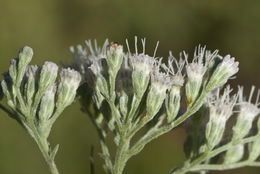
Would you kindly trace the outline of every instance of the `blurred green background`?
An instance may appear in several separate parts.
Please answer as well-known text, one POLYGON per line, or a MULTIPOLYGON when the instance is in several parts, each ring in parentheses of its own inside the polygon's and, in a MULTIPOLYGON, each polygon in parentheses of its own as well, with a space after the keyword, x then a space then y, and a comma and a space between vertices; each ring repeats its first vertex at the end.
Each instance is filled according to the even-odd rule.
MULTIPOLYGON (((180 51, 186 50, 191 54, 195 46, 199 44, 206 44, 209 49, 219 49, 222 56, 229 53, 240 61, 240 70, 236 79, 231 81, 233 85, 241 84, 245 85, 247 90, 254 84, 259 87, 260 83, 259 79, 260 75, 259 67, 260 63, 260 0, 244 0, 141 0, 34 0, 0 0, 0 68, 1 72, 7 71, 10 59, 16 57, 19 49, 25 45, 31 46, 35 53, 32 64, 41 64, 48 59, 57 63, 70 61, 69 46, 83 43, 85 39, 97 39, 101 44, 106 38, 123 44, 126 37, 132 40, 134 36, 146 37, 148 53, 152 53, 156 40, 160 41, 158 56, 167 56, 170 49, 177 57, 180 51)), ((87 116, 80 112, 80 105, 76 102, 73 106, 69 107, 56 124, 51 135, 50 140, 53 145, 59 142, 60 146, 56 161, 61 174, 78 174, 89 173, 89 157, 91 144, 95 145, 95 152, 99 151, 97 135, 87 116)), ((48 169, 38 149, 32 140, 16 122, 8 117, 4 112, 0 111, 0 174, 48 174, 48 169)), ((181 127, 171 133, 163 136, 149 144, 142 153, 130 160, 125 170, 126 174, 142 173, 147 174, 162 174, 167 173, 175 166, 181 165, 184 159, 182 145, 185 139, 185 133, 181 127)), ((223 173, 234 173, 238 174, 259 173, 260 169, 254 168, 245 168, 237 170, 229 171, 223 173)), ((101 160, 95 153, 96 166, 97 173, 102 173, 101 160)))

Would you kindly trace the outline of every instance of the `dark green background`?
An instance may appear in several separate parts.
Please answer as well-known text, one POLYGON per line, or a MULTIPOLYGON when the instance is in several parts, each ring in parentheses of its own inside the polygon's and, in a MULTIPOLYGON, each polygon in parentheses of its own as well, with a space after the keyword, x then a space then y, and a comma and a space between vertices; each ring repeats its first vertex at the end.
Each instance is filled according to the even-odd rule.
MULTIPOLYGON (((45 60, 53 61, 57 63, 70 61, 69 46, 83 43, 85 39, 96 39, 101 43, 106 38, 123 44, 126 37, 132 40, 135 35, 147 38, 147 45, 148 53, 151 53, 158 39, 160 43, 157 56, 167 56, 170 49, 177 57, 180 51, 186 50, 191 54, 195 46, 199 44, 206 44, 209 49, 219 49, 222 55, 230 53, 240 62, 240 70, 236 79, 231 81, 233 85, 241 84, 245 85, 248 91, 252 84, 259 86, 260 30, 260 0, 250 0, 246 1, 238 0, 130 0, 44 0, 0 0, 0 70, 4 73, 8 68, 10 59, 16 57, 19 49, 25 45, 31 46, 35 53, 32 64, 42 64, 45 60)), ((97 135, 87 116, 80 112, 79 104, 77 102, 68 108, 55 125, 50 138, 52 144, 60 143, 60 148, 56 160, 61 174, 78 174, 89 173, 89 153, 91 144, 96 146, 95 152, 99 151, 97 135)), ((19 125, 15 121, 8 118, 6 114, 0 111, 0 174, 45 174, 49 171, 35 144, 19 125)), ((172 167, 181 165, 184 159, 182 145, 185 139, 185 133, 181 127, 171 133, 163 136, 146 146, 143 152, 130 160, 124 173, 133 174, 161 174, 168 173, 172 167)), ((254 168, 245 168, 238 170, 228 171, 222 173, 259 173, 260 169, 254 168)), ((101 159, 95 154, 97 173, 101 173, 101 159)))

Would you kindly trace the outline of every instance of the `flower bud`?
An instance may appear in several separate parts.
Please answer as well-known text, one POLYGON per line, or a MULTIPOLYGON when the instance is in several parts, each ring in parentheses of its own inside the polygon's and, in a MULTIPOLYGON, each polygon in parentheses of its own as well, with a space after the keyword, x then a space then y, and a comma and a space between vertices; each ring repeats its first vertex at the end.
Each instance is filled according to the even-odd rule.
POLYGON ((12 59, 10 63, 9 72, 10 77, 11 77, 13 82, 15 82, 17 77, 17 60, 16 59, 12 59))
POLYGON ((170 77, 166 74, 158 71, 160 70, 158 69, 157 69, 153 71, 151 78, 151 84, 150 89, 148 93, 146 104, 147 108, 147 111, 148 115, 152 117, 155 116, 161 107, 163 103, 166 96, 166 92, 167 90, 171 85, 170 77))
POLYGON ((186 68, 188 79, 188 80, 185 87, 187 99, 189 104, 191 104, 194 102, 198 95, 201 87, 203 76, 206 70, 206 68, 202 65, 204 64, 195 63, 191 63, 187 65, 186 68))
POLYGON ((225 129, 226 123, 229 118, 232 114, 233 112, 233 108, 236 102, 237 96, 235 95, 231 97, 229 95, 232 90, 228 86, 224 91, 223 95, 219 97, 219 89, 215 96, 210 96, 212 97, 208 99, 210 114, 209 120, 206 126, 206 134, 207 144, 210 149, 214 148, 217 144, 219 144, 222 138, 225 129))
POLYGON ((31 106, 32 102, 32 99, 34 95, 35 91, 35 83, 38 77, 37 78, 37 73, 39 69, 39 67, 35 65, 36 66, 28 66, 26 71, 27 81, 25 85, 25 93, 28 106, 31 106))
POLYGON ((180 104, 181 98, 180 91, 181 87, 179 86, 172 86, 169 91, 169 93, 166 98, 165 107, 166 105, 167 119, 168 123, 172 122, 176 117, 178 113, 180 108, 180 104))
POLYGON ((6 80, 2 80, 1 84, 2 90, 4 95, 6 96, 8 105, 12 108, 15 108, 15 105, 12 99, 12 97, 9 91, 8 86, 6 82, 6 80))
POLYGON ((249 149, 248 147, 249 151, 249 161, 255 161, 260 155, 260 147, 259 149, 260 145, 260 140, 259 138, 253 142, 249 144, 249 149))
POLYGON ((41 99, 41 101, 39 113, 39 119, 42 120, 47 120, 51 117, 55 107, 55 96, 57 88, 55 84, 51 86, 46 90, 41 99))
MULTIPOLYGON (((167 73, 170 74, 170 80, 172 85, 169 90, 167 97, 166 95, 165 107, 166 105, 167 119, 168 123, 172 122, 176 117, 178 113, 180 108, 181 96, 181 87, 183 86, 184 82, 184 77, 182 74, 183 67, 185 66, 185 60, 181 59, 183 58, 181 56, 178 62, 174 57, 173 57, 171 52, 170 51, 170 55, 168 58, 168 66, 167 66, 164 64, 162 64, 162 66, 167 73)), ((179 55, 182 56, 182 55, 183 54, 179 55)))
POLYGON ((107 48, 107 60, 108 66, 110 70, 113 74, 116 74, 120 68, 123 61, 123 57, 124 55, 123 50, 123 46, 119 44, 115 43, 108 45, 107 48))
POLYGON ((243 158, 244 152, 244 145, 242 144, 238 144, 240 145, 237 145, 233 147, 226 152, 224 160, 224 164, 230 164, 235 163, 239 161, 243 158))
MULTIPOLYGON (((243 87, 240 87, 238 92, 239 98, 239 105, 240 109, 235 126, 233 128, 233 139, 234 141, 239 140, 246 136, 249 132, 252 126, 253 121, 255 117, 259 114, 260 110, 259 111, 258 104, 260 103, 257 103, 258 101, 254 104, 251 103, 251 101, 254 91, 255 87, 253 86, 250 93, 249 100, 248 102, 244 100, 243 91, 243 87)), ((258 97, 256 98, 259 98, 259 94, 258 92, 258 97)))
POLYGON ((56 88, 57 88, 55 84, 51 86, 45 91, 45 92, 41 99, 41 102, 39 112, 39 128, 40 134, 47 138, 49 134, 51 125, 50 125, 48 121, 51 117, 53 113, 55 106, 55 100, 56 88))
POLYGON ((68 68, 66 69, 62 69, 60 73, 60 81, 58 89, 58 93, 57 106, 58 109, 63 109, 72 103, 76 95, 77 88, 78 88, 81 81, 81 75, 76 71, 72 69, 68 68))
POLYGON ((32 60, 33 52, 32 48, 31 48, 27 46, 26 46, 22 48, 19 53, 19 66, 22 65, 28 65, 31 61, 32 60))
POLYGON ((94 86, 95 90, 97 90, 101 92, 104 96, 108 97, 109 93, 107 81, 103 75, 102 73, 103 71, 102 59, 96 59, 98 60, 93 60, 92 65, 91 63, 90 69, 93 73, 95 77, 95 78, 94 82, 95 80, 94 86))
MULTIPOLYGON (((147 88, 148 84, 150 80, 150 73, 152 72, 155 61, 154 55, 153 57, 151 57, 146 54, 145 53, 145 39, 142 40, 143 51, 140 55, 138 52, 137 45, 137 37, 135 37, 135 54, 131 55, 129 52, 130 55, 129 60, 130 58, 130 63, 133 70, 132 75, 132 81, 134 92, 137 97, 138 98, 142 98, 143 95, 147 88)), ((128 44, 128 40, 127 42, 128 49, 130 53, 130 50, 128 44)), ((157 45, 155 51, 155 53, 158 45, 158 44, 157 45)))
POLYGON ((135 55, 131 57, 130 56, 131 63, 133 70, 132 75, 133 87, 136 95, 141 98, 143 94, 147 88, 150 78, 150 73, 152 70, 155 60, 154 58, 147 55, 141 54, 137 55, 135 55))
POLYGON ((50 62, 45 62, 41 70, 39 84, 39 90, 42 91, 40 90, 45 90, 49 87, 53 85, 57 77, 58 70, 58 66, 54 63, 50 62))
POLYGON ((192 104, 196 99, 199 94, 201 87, 204 75, 208 68, 210 62, 214 57, 214 53, 212 54, 207 53, 209 52, 205 52, 206 47, 200 47, 200 45, 196 51, 195 49, 194 57, 192 63, 188 63, 187 58, 189 57, 185 54, 186 63, 187 61, 186 70, 188 79, 185 87, 187 100, 189 104, 192 104))
POLYGON ((16 86, 19 87, 20 87, 22 81, 26 70, 27 65, 29 64, 31 60, 33 55, 33 51, 30 47, 26 46, 20 50, 19 55, 18 71, 17 73, 16 86))
POLYGON ((239 63, 237 62, 235 62, 235 58, 231 58, 231 56, 230 55, 226 55, 218 65, 212 75, 208 84, 211 88, 214 88, 219 87, 225 84, 230 77, 231 77, 238 72, 239 68, 238 67, 239 63))

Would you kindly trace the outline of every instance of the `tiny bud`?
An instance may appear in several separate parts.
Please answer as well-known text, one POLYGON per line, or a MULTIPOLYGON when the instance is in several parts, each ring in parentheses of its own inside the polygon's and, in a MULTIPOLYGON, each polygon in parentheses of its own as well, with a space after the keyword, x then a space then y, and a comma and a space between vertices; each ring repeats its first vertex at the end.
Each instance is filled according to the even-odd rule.
POLYGON ((188 79, 188 80, 185 87, 186 91, 186 93, 187 99, 189 104, 192 104, 196 99, 199 93, 201 87, 203 76, 206 70, 206 67, 203 66, 203 64, 195 63, 191 63, 187 65, 186 68, 188 79))
POLYGON ((60 81, 58 89, 58 93, 57 108, 59 108, 63 109, 72 103, 76 95, 77 88, 78 88, 81 81, 81 75, 76 71, 72 69, 68 68, 66 69, 62 69, 60 73, 60 81))
POLYGON ((33 51, 30 47, 26 46, 20 50, 19 55, 18 69, 17 73, 16 84, 17 87, 20 87, 22 81, 26 70, 27 65, 29 64, 31 60, 33 55, 33 51))
POLYGON ((12 59, 10 63, 9 72, 10 77, 11 77, 13 82, 17 81, 16 80, 17 74, 17 60, 16 59, 12 59))
POLYGON ((41 99, 41 103, 39 112, 39 116, 40 120, 44 120, 45 121, 49 119, 51 117, 55 107, 55 100, 56 88, 57 88, 55 84, 51 86, 50 86, 45 92, 41 99))
POLYGON ((25 85, 25 90, 26 98, 28 106, 31 106, 32 103, 32 99, 36 90, 35 89, 35 83, 37 80, 37 73, 39 69, 39 67, 37 66, 28 66, 26 71, 27 81, 25 85))
POLYGON ((172 122, 176 117, 179 111, 180 107, 181 96, 180 93, 180 86, 172 86, 170 90, 169 89, 169 93, 166 98, 165 107, 166 105, 167 119, 168 123, 172 122))
POLYGON ((239 68, 238 67, 239 63, 237 62, 235 62, 235 58, 231 58, 231 56, 230 55, 226 55, 218 65, 210 78, 210 80, 208 84, 211 88, 214 88, 219 87, 225 84, 230 77, 231 77, 238 72, 239 68))
POLYGON ((114 73, 112 74, 116 74, 120 68, 123 61, 123 57, 124 55, 123 50, 123 46, 119 44, 115 43, 108 45, 107 48, 107 61, 109 69, 114 73))
POLYGON ((102 94, 107 97, 108 97, 109 92, 108 87, 107 81, 103 75, 102 73, 103 71, 104 66, 102 62, 103 62, 104 59, 97 59, 93 60, 91 65, 90 68, 90 69, 93 73, 95 77, 94 78, 96 79, 92 80, 95 82, 93 86, 94 86, 95 90, 97 90, 102 94))
POLYGON ((226 152, 224 160, 224 164, 230 164, 235 163, 239 161, 243 158, 244 152, 244 145, 242 144, 238 144, 240 145, 237 145, 233 147, 226 152))
POLYGON ((31 48, 27 46, 26 46, 22 48, 19 53, 19 66, 24 66, 29 64, 32 59, 33 53, 33 52, 32 48, 31 48))
POLYGON ((102 73, 103 69, 102 63, 102 59, 96 59, 98 60, 93 60, 91 66, 89 68, 93 73, 96 77, 100 75, 102 73))
POLYGON ((46 138, 49 136, 51 126, 49 122, 49 120, 51 117, 53 113, 55 106, 55 100, 56 88, 57 88, 55 84, 51 86, 45 91, 45 92, 41 99, 40 109, 39 112, 39 128, 40 134, 46 138))
POLYGON ((15 108, 15 105, 12 99, 11 95, 9 91, 8 86, 5 80, 2 80, 1 84, 2 90, 4 95, 6 96, 8 105, 12 108, 15 108))
POLYGON ((41 70, 39 84, 39 90, 45 90, 49 87, 53 85, 57 77, 58 70, 58 66, 55 63, 51 62, 45 62, 41 70))

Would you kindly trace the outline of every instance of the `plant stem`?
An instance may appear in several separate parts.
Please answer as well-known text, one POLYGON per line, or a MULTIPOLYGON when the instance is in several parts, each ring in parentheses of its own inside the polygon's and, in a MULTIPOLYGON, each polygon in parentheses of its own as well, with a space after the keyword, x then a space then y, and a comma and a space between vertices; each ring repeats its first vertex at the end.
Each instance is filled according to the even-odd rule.
POLYGON ((29 120, 29 126, 31 129, 32 134, 33 132, 33 136, 32 136, 36 142, 45 160, 49 167, 49 169, 51 173, 52 174, 59 174, 58 170, 54 161, 49 154, 49 150, 47 141, 46 140, 41 138, 33 122, 33 120, 29 120))
POLYGON ((159 136, 168 132, 182 123, 193 114, 198 111, 201 106, 203 103, 203 102, 210 90, 205 89, 200 96, 192 106, 181 116, 178 119, 171 123, 161 127, 162 128, 151 130, 153 131, 148 131, 146 135, 144 136, 130 149, 129 154, 131 156, 135 155, 148 143, 159 136))
MULTIPOLYGON (((187 163, 184 167, 174 172, 171 173, 174 174, 183 174, 189 171, 193 171, 194 168, 196 171, 200 170, 204 170, 204 168, 199 168, 199 166, 200 166, 204 167, 208 165, 200 165, 202 162, 215 156, 222 152, 223 152, 239 144, 243 144, 251 142, 257 139, 260 135, 255 135, 255 136, 243 139, 240 141, 235 142, 231 142, 216 149, 212 151, 207 151, 192 162, 191 163, 187 163)), ((241 166, 243 164, 242 162, 241 166)), ((213 168, 212 170, 214 170, 213 168)))
POLYGON ((109 71, 109 81, 110 87, 109 91, 110 99, 106 99, 110 106, 112 113, 112 114, 115 118, 119 131, 122 129, 122 128, 121 116, 118 110, 115 105, 116 94, 115 93, 115 83, 117 72, 115 72, 109 71))
POLYGON ((113 169, 113 174, 122 174, 127 161, 129 159, 128 156, 129 143, 129 139, 126 136, 126 131, 123 131, 121 136, 120 139, 119 145, 116 153, 115 161, 113 169))
POLYGON ((194 167, 189 171, 193 171, 210 170, 228 170, 232 169, 239 168, 247 166, 254 166, 258 167, 260 166, 260 162, 244 161, 242 162, 235 163, 229 164, 206 164, 198 165, 194 167))

